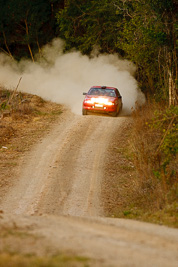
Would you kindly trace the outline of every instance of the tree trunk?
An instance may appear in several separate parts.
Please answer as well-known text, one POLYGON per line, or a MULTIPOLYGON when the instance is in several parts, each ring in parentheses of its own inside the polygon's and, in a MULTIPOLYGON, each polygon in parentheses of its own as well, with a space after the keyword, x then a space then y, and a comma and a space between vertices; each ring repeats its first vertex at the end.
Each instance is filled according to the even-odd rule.
POLYGON ((174 107, 177 103, 177 95, 176 86, 174 80, 173 80, 171 71, 169 71, 169 108, 172 104, 174 107))
POLYGON ((13 59, 14 59, 11 53, 7 44, 6 35, 5 37, 5 32, 3 30, 4 43, 8 52, 7 54, 13 59))
POLYGON ((29 43, 29 33, 27 21, 26 19, 24 20, 26 28, 26 32, 28 39, 28 45, 27 43, 29 51, 33 62, 34 62, 34 57, 32 52, 31 47, 29 43))

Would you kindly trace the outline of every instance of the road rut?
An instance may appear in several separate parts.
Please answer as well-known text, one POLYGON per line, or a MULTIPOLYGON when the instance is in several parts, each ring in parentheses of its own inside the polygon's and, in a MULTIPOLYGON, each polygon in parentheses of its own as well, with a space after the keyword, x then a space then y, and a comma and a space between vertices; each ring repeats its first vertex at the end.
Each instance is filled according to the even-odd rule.
POLYGON ((119 129, 126 118, 116 118, 100 116, 86 116, 74 115, 68 111, 60 117, 60 121, 56 124, 54 128, 40 143, 36 145, 21 164, 21 171, 19 181, 9 192, 1 205, 2 209, 9 213, 20 214, 28 214, 41 213, 61 215, 86 216, 99 216, 103 215, 102 208, 100 201, 100 195, 104 158, 109 141, 113 134, 119 129))

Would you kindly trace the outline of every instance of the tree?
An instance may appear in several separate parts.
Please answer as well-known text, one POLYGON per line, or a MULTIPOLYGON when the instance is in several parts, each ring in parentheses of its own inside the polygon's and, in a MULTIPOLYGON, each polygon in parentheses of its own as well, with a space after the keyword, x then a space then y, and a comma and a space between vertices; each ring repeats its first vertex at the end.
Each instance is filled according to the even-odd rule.
POLYGON ((167 99, 169 95, 169 103, 175 105, 177 101, 176 87, 177 83, 177 57, 176 50, 177 42, 176 29, 178 25, 176 17, 177 5, 175 0, 106 0, 34 0, 30 1, 26 0, 0 0, 1 7, 0 14, 0 48, 11 57, 19 58, 27 56, 34 60, 34 54, 41 51, 41 46, 47 43, 57 36, 66 40, 66 50, 70 50, 74 47, 83 53, 89 55, 96 45, 99 49, 99 53, 118 53, 119 55, 132 61, 137 65, 137 78, 140 83, 142 90, 146 93, 156 94, 159 98, 167 99))
POLYGON ((7 1, 3 0, 1 0, 0 3, 1 7, 0 12, 0 48, 1 50, 12 58, 13 58, 12 54, 9 47, 9 43, 10 43, 12 39, 11 38, 11 31, 9 25, 10 22, 7 10, 8 10, 8 8, 7 1))
POLYGON ((118 49, 115 45, 119 33, 118 29, 122 21, 122 14, 117 14, 115 9, 111 1, 105 0, 96 1, 82 0, 68 0, 66 5, 63 10, 62 8, 57 15, 57 20, 59 25, 60 31, 60 36, 65 39, 66 43, 66 49, 70 49, 73 47, 75 47, 85 54, 89 54, 94 46, 100 47, 100 51, 109 53, 118 52, 122 54, 123 52, 122 50, 118 49))
MULTIPOLYGON (((139 76, 141 73, 142 86, 146 91, 155 93, 155 87, 159 96, 166 99, 168 96, 168 91, 171 91, 171 104, 176 104, 176 93, 175 88, 177 77, 177 68, 176 45, 176 37, 175 22, 176 6, 175 2, 171 0, 159 1, 148 0, 146 1, 132 1, 132 7, 129 11, 127 18, 124 25, 122 47, 126 53, 128 58, 135 62, 137 65, 139 70, 139 76), (167 89, 171 86, 171 89, 167 89)), ((128 7, 127 1, 125 4, 128 7)))
POLYGON ((29 54, 32 60, 34 60, 34 55, 37 51, 40 52, 40 47, 48 42, 54 38, 56 30, 56 19, 55 15, 57 9, 63 5, 64 1, 48 0, 34 0, 30 1, 26 0, 0 0, 1 7, 2 7, 0 15, 0 39, 1 47, 4 51, 10 55, 14 54, 16 58, 26 57, 29 54))

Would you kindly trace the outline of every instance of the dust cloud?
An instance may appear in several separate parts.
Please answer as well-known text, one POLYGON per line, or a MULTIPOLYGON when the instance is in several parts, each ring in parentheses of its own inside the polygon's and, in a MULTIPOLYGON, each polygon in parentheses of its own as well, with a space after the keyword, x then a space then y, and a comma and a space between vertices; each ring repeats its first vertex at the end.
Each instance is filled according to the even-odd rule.
POLYGON ((18 83, 21 76, 22 79, 18 89, 19 91, 33 94, 40 96, 45 99, 58 103, 68 105, 74 113, 81 114, 82 106, 82 102, 84 98, 83 93, 88 91, 91 86, 96 85, 102 85, 113 86, 118 88, 123 98, 123 114, 129 114, 134 107, 136 102, 143 104, 145 100, 143 93, 139 89, 136 81, 134 75, 136 68, 132 63, 126 60, 120 60, 117 55, 104 55, 98 54, 94 51, 91 58, 87 56, 83 55, 79 52, 74 50, 67 53, 63 53, 64 43, 61 39, 54 39, 52 43, 44 47, 41 54, 36 56, 36 62, 34 63, 28 60, 22 60, 19 62, 14 61, 4 54, 0 54, 0 85, 9 89, 14 89, 18 83))

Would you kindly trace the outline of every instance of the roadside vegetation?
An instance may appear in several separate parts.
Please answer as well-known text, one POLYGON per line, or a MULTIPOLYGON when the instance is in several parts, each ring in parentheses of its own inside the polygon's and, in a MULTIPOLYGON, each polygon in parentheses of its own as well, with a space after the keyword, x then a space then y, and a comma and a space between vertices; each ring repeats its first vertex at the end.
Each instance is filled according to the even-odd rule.
POLYGON ((72 267, 89 267, 89 261, 87 258, 76 256, 67 255, 61 254, 53 256, 48 257, 46 256, 40 257, 33 255, 24 255, 16 253, 4 253, 0 255, 0 263, 1 267, 20 267, 18 266, 27 267, 32 267, 30 266, 37 267, 67 267, 65 266, 72 267))
POLYGON ((61 105, 45 101, 40 97, 33 95, 22 93, 15 90, 9 90, 5 88, 0 88, 0 130, 1 128, 0 135, 0 148, 5 147, 11 140, 13 138, 15 139, 16 135, 18 135, 20 131, 24 132, 29 130, 34 130, 31 134, 35 135, 35 129, 36 127, 37 135, 46 130, 43 128, 45 124, 42 123, 43 120, 46 121, 46 127, 50 126, 50 122, 54 121, 58 115, 62 112, 61 105), (39 127, 41 123, 42 127, 39 127))
POLYGON ((48 102, 37 96, 23 93, 5 89, 7 88, 0 88, 0 171, 1 175, 0 184, 0 200, 5 193, 8 187, 13 186, 14 178, 14 167, 18 166, 19 162, 19 158, 23 156, 24 152, 29 150, 32 145, 49 130, 51 126, 54 122, 60 115, 62 111, 61 105, 49 102, 48 102))
POLYGON ((178 129, 178 106, 173 106, 165 108, 165 103, 156 103, 149 100, 146 105, 140 109, 139 108, 133 112, 133 125, 130 142, 132 154, 132 158, 136 169, 137 189, 135 193, 136 194, 135 203, 133 203, 133 207, 137 208, 142 210, 142 216, 144 220, 164 224, 175 227, 178 227, 178 179, 177 175, 178 169, 177 159, 178 145, 178 137, 177 133, 178 129))
POLYGON ((133 111, 132 117, 120 132, 115 134, 108 150, 108 163, 105 168, 105 174, 102 187, 102 199, 106 216, 118 218, 124 218, 131 219, 164 225, 176 228, 178 228, 178 187, 177 170, 178 172, 177 155, 178 145, 177 132, 178 108, 173 106, 165 109, 165 105, 160 103, 148 102, 144 106, 140 107, 133 111), (110 167, 112 163, 112 170, 110 167))

